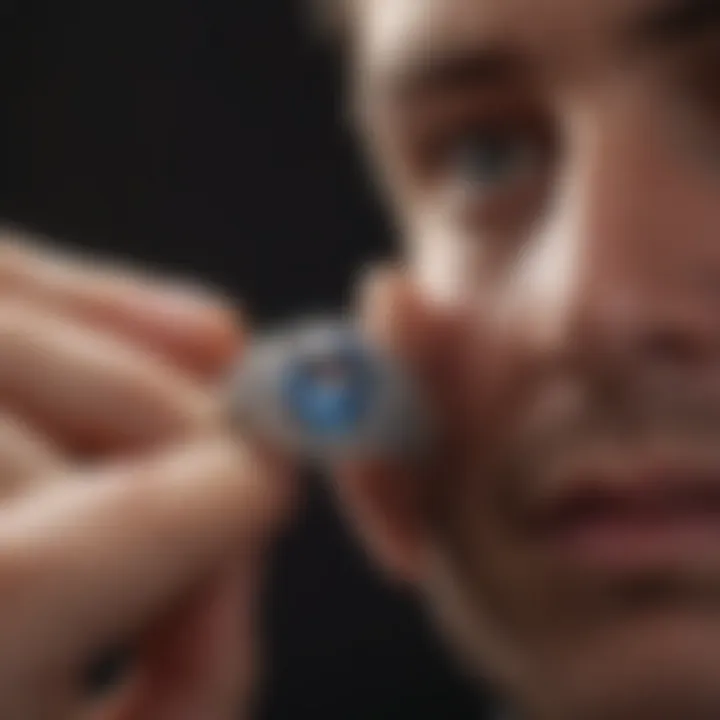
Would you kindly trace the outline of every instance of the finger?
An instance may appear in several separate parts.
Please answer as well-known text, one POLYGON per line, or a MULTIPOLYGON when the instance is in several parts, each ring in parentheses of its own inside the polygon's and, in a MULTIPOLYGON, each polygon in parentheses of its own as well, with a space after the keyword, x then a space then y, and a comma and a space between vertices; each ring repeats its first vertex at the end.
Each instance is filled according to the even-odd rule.
POLYGON ((419 575, 425 550, 425 520, 427 516, 425 508, 429 495, 429 486, 418 473, 397 463, 366 461, 335 469, 334 477, 338 480, 337 489, 342 510, 348 515, 349 525, 356 533, 373 558, 378 559, 391 580, 400 580, 413 584, 420 579, 419 575))
POLYGON ((438 433, 454 438, 465 429, 471 408, 480 401, 481 384, 488 356, 484 351, 483 320, 477 308, 458 305, 440 305, 425 297, 409 278, 399 271, 391 268, 381 268, 367 275, 361 287, 360 302, 360 314, 365 328, 373 340, 396 358, 414 379, 434 419, 438 433))
POLYGON ((238 548, 249 551, 267 541, 291 505, 293 493, 284 469, 248 448, 226 439, 205 440, 133 465, 116 465, 101 477, 94 475, 55 484, 28 501, 20 500, 0 512, 0 637, 7 662, 0 659, 0 678, 13 677, 31 664, 63 668, 85 660, 97 651, 136 635, 205 578, 212 569, 231 562, 238 548))
POLYGON ((0 307, 0 402, 22 414, 61 443, 86 452, 147 444, 206 425, 216 414, 215 402, 174 368, 145 353, 114 338, 16 303, 2 303, 0 307))
POLYGON ((5 235, 0 241, 0 297, 19 297, 88 322, 102 326, 157 352, 183 368, 207 376, 213 376, 224 369, 236 350, 241 338, 237 314, 226 299, 188 285, 172 284, 150 276, 147 272, 131 272, 117 264, 105 265, 87 258, 70 258, 55 250, 32 243, 25 237, 5 235))
POLYGON ((5 502, 21 493, 31 491, 44 485, 48 478, 65 465, 65 459, 61 452, 50 440, 34 430, 28 423, 7 412, 1 412, 0 417, 0 502, 5 502))
POLYGON ((212 718, 216 720, 232 720, 251 704, 256 669, 254 611, 259 574, 256 568, 241 566, 224 572, 171 616, 150 637, 140 677, 121 701, 97 716, 95 720, 140 720, 212 718))
POLYGON ((343 506, 351 515, 353 525, 373 554, 393 578, 416 582, 424 566, 423 559, 428 551, 428 523, 438 504, 438 494, 443 491, 435 480, 454 476, 455 465, 461 462, 467 448, 478 444, 478 420, 486 357, 480 350, 483 346, 482 321, 473 307, 432 304, 402 273, 389 269, 380 269, 367 277, 362 289, 360 303, 364 327, 372 339, 399 361, 412 378, 427 412, 431 415, 432 447, 417 463, 414 458, 392 463, 371 458, 333 469, 343 506))

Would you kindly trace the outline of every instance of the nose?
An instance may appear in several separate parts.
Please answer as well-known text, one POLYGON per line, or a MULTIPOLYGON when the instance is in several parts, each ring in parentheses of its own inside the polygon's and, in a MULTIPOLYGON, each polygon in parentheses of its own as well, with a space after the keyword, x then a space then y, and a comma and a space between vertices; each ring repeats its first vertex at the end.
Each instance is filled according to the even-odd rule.
POLYGON ((649 372, 656 368, 690 371, 706 369, 720 360, 718 312, 720 308, 720 248, 708 242, 707 228, 714 225, 720 234, 720 212, 717 201, 703 196, 688 169, 679 162, 651 116, 639 115, 632 117, 597 113, 595 125, 578 131, 568 155, 562 192, 557 197, 555 208, 520 273, 532 320, 527 327, 534 329, 538 341, 593 364, 634 366, 649 372))
POLYGON ((566 348, 574 358, 588 364, 610 368, 618 366, 651 374, 661 371, 665 376, 670 371, 705 373, 717 364, 719 347, 717 321, 710 309, 691 299, 677 299, 662 291, 656 293, 633 285, 632 278, 623 281, 631 287, 625 293, 611 286, 604 290, 594 290, 576 309, 566 348))

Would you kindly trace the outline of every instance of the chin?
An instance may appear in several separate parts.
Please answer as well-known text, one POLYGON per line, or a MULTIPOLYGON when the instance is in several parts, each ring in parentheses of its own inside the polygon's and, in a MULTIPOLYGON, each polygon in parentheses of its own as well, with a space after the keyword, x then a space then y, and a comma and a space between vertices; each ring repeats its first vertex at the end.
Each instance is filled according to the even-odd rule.
POLYGON ((661 611, 608 618, 570 630, 556 618, 532 632, 505 628, 491 612, 483 612, 477 603, 466 603, 463 593, 446 593, 442 596, 444 602, 433 607, 443 633, 465 669, 472 675, 495 685, 500 696, 507 697, 509 706, 517 708, 516 716, 530 720, 720 720, 720 606, 708 608, 665 608, 661 611))
MULTIPOLYGON (((516 686, 509 691, 510 695, 520 699, 527 716, 544 720, 717 720, 720 716, 720 608, 711 613, 668 611, 648 617, 609 624, 592 632, 550 643, 539 652, 525 647, 525 655, 521 662, 522 672, 515 674, 516 686)), ((516 659, 522 658, 522 650, 517 648, 516 659)))
POLYGON ((465 669, 496 686, 498 693, 518 708, 515 715, 524 720, 720 720, 720 584, 715 574, 710 578, 684 573, 653 586, 654 593, 629 594, 621 591, 623 583, 598 581, 574 593, 561 577, 550 576, 539 567, 540 581, 530 582, 524 569, 511 574, 511 562, 504 564, 504 577, 487 572, 461 573, 453 552, 439 552, 433 565, 432 580, 424 589, 438 626, 465 669), (522 574, 522 584, 512 581, 522 574))

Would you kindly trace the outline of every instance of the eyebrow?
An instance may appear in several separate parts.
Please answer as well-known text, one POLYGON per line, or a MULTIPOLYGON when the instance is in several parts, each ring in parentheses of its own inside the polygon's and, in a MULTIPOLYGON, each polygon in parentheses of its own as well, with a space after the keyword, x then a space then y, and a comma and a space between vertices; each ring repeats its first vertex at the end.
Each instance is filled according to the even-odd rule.
POLYGON ((471 87, 476 88, 481 86, 494 87, 516 79, 527 71, 528 64, 521 55, 502 48, 489 47, 473 49, 466 52, 458 51, 444 53, 440 51, 417 55, 413 58, 409 58, 400 66, 392 71, 387 79, 387 88, 395 95, 401 97, 412 97, 421 94, 459 90, 471 87))
POLYGON ((652 10, 646 15, 631 23, 626 34, 628 43, 632 46, 650 47, 661 45, 673 45, 686 43, 704 35, 720 33, 720 0, 665 0, 660 6, 652 10))

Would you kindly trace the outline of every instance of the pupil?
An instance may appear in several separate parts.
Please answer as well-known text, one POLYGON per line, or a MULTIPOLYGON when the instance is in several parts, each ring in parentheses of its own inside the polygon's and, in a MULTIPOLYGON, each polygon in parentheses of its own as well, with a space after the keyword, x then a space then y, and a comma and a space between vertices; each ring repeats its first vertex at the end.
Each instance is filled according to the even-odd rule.
POLYGON ((462 148, 458 158, 460 169, 464 175, 474 181, 489 183, 505 180, 510 175, 519 159, 517 149, 505 139, 497 137, 478 139, 462 148))

